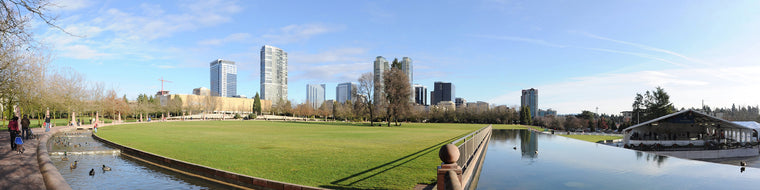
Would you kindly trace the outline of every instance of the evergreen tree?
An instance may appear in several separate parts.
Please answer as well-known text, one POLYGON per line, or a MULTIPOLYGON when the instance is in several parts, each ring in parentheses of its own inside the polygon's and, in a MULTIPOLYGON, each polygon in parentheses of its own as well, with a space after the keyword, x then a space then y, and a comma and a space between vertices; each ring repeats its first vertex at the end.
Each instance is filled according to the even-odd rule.
POLYGON ((532 117, 530 111, 530 107, 528 106, 525 106, 521 107, 519 119, 520 119, 521 124, 526 125, 531 125, 532 123, 532 117))
POLYGON ((675 113, 676 110, 674 106, 669 100, 669 95, 660 87, 656 87, 655 91, 646 91, 643 95, 638 93, 637 93, 633 104, 632 105, 634 113, 635 120, 638 121, 639 116, 642 122, 653 119, 673 113, 675 113))
POLYGON ((262 110, 262 108, 259 93, 257 92, 254 98, 253 109, 252 111, 256 114, 258 115, 261 114, 262 110))

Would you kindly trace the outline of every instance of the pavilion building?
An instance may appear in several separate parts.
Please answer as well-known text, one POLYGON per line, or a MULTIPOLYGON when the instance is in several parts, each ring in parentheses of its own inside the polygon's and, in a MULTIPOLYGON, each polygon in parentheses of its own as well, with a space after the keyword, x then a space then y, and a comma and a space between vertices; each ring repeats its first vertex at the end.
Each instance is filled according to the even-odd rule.
POLYGON ((624 134, 623 144, 626 148, 651 152, 658 154, 690 159, 707 159, 756 156, 760 155, 760 150, 758 146, 758 131, 760 131, 760 125, 755 122, 732 122, 697 111, 689 109, 681 111, 632 126, 623 130, 624 134))

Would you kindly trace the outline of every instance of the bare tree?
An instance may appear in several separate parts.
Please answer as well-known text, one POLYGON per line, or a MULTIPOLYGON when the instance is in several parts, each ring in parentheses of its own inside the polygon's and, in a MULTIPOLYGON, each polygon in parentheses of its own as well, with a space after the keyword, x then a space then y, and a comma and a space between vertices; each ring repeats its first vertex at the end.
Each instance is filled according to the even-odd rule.
POLYGON ((385 96, 387 100, 388 104, 386 112, 387 113, 386 117, 388 121, 388 126, 390 126, 391 119, 395 120, 396 126, 399 126, 398 119, 400 115, 402 115, 410 109, 409 98, 411 94, 411 88, 409 84, 409 78, 402 70, 398 68, 395 59, 394 61, 394 66, 388 71, 384 71, 384 84, 385 96))
POLYGON ((365 104, 369 111, 369 118, 371 126, 373 125, 374 117, 374 109, 373 102, 375 85, 373 73, 369 72, 366 73, 362 74, 360 78, 358 79, 359 85, 357 92, 358 96, 357 101, 361 101, 365 104))
POLYGON ((203 106, 205 113, 213 113, 219 106, 220 102, 219 102, 217 97, 215 96, 204 96, 203 99, 203 106))

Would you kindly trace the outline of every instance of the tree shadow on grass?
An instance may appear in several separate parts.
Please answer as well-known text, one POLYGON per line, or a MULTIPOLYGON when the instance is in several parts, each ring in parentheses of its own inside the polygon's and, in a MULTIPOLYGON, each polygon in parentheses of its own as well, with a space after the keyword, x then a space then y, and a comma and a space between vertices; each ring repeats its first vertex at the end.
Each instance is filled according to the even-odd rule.
MULTIPOLYGON (((350 187, 359 182, 361 182, 376 176, 385 172, 396 168, 414 160, 425 155, 429 153, 438 150, 442 146, 452 141, 462 137, 467 134, 463 134, 444 141, 397 159, 366 170, 349 176, 347 177, 330 182, 331 185, 320 185, 320 187, 332 189, 378 189, 377 187, 367 188, 350 187)), ((431 164, 431 168, 435 167, 431 164)), ((399 177, 406 177, 404 176, 396 176, 399 177)))

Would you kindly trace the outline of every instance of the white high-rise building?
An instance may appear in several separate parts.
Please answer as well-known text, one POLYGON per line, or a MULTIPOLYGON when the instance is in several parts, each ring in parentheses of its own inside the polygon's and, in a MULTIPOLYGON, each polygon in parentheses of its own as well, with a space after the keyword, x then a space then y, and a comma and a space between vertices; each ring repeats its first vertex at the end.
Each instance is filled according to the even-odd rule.
POLYGON ((275 105, 279 100, 287 101, 288 80, 287 61, 287 53, 281 49, 270 45, 266 45, 261 48, 260 57, 261 62, 260 67, 260 85, 261 99, 272 101, 275 105))
POLYGON ((354 95, 358 89, 357 84, 352 82, 347 82, 345 83, 340 83, 336 88, 336 98, 337 102, 344 103, 347 101, 355 101, 355 95, 354 95))
POLYGON ((312 108, 317 109, 320 107, 325 100, 325 91, 326 85, 324 84, 307 84, 307 102, 309 102, 312 106, 312 108))
POLYGON ((216 96, 227 97, 231 97, 236 95, 236 81, 237 70, 235 62, 221 59, 217 59, 210 63, 210 77, 211 95, 216 96))
POLYGON ((413 62, 411 58, 407 57, 403 57, 400 63, 402 71, 408 76, 410 87, 410 102, 415 102, 415 98, 414 91, 415 93, 413 78, 413 62))
POLYGON ((375 61, 374 62, 374 79, 375 83, 374 88, 375 86, 374 93, 374 98, 373 102, 377 103, 378 102, 383 99, 384 99, 384 94, 383 75, 384 71, 389 70, 389 66, 388 62, 385 58, 381 56, 377 56, 375 61))

